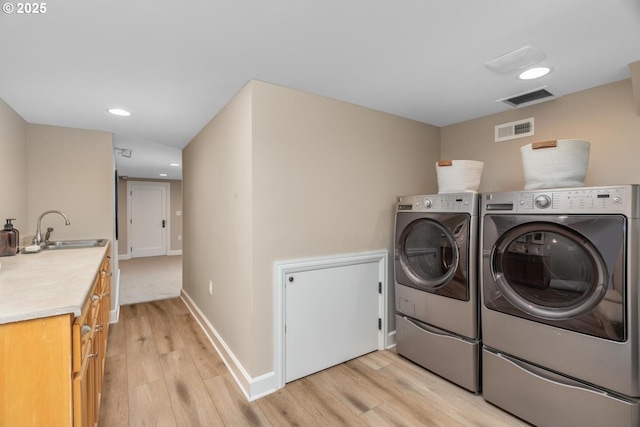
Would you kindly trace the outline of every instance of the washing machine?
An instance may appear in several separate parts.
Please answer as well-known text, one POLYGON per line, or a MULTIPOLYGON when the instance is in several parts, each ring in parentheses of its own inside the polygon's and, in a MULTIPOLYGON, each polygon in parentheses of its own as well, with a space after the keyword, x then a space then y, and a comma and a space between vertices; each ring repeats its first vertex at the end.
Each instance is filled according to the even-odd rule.
POLYGON ((481 294, 483 395, 486 400, 538 426, 640 426, 639 322, 639 232, 640 194, 638 185, 607 186, 490 193, 483 194, 481 205, 481 260, 480 270, 481 294))
POLYGON ((470 192, 464 193, 410 196, 398 197, 395 216, 395 236, 394 265, 396 316, 396 349, 399 354, 435 373, 473 392, 480 391, 480 341, 477 275, 477 251, 479 194, 470 192))

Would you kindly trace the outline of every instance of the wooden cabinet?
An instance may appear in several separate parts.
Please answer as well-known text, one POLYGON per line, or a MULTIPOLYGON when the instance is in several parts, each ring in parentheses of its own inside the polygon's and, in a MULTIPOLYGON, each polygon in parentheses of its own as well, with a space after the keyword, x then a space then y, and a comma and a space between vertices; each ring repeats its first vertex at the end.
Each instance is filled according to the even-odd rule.
POLYGON ((65 314, 15 322, 0 325, 0 426, 97 426, 109 324, 111 280, 109 257, 105 255, 99 271, 81 311, 81 315, 65 314))
POLYGON ((109 256, 103 262, 93 287, 86 302, 81 315, 74 320, 73 327, 73 422, 74 427, 85 427, 97 425, 103 379, 109 323, 110 299, 110 273, 109 256))

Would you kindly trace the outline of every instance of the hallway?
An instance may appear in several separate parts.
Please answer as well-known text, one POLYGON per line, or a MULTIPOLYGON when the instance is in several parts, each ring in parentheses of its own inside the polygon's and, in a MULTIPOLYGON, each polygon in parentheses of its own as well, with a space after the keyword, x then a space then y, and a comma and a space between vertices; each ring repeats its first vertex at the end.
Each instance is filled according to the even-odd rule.
POLYGON ((178 297, 182 288, 182 255, 174 256, 160 256, 135 258, 119 261, 120 275, 119 304, 121 306, 170 298, 178 297))

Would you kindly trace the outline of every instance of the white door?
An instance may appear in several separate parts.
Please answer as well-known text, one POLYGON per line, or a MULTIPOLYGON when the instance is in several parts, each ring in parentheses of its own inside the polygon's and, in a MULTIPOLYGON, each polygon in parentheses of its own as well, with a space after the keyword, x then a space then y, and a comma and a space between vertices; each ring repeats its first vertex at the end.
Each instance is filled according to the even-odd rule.
POLYGON ((167 209, 166 205, 167 195, 167 184, 161 183, 131 182, 129 188, 129 229, 128 233, 131 258, 166 255, 167 229, 167 209))
POLYGON ((378 349, 379 339, 380 300, 379 285, 379 269, 378 262, 312 270, 286 275, 285 295, 285 383, 346 361, 378 349))

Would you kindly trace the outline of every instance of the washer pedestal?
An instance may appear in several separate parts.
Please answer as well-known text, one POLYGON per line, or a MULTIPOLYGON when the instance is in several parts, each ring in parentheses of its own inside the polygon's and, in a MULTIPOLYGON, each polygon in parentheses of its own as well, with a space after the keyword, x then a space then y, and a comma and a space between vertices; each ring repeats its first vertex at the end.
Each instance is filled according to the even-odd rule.
POLYGON ((480 346, 479 341, 466 339, 410 318, 401 314, 396 314, 396 349, 399 354, 411 360, 429 370, 475 393, 479 392, 480 388, 479 360, 480 354, 480 346))

